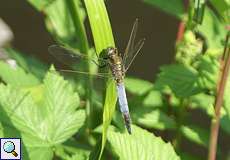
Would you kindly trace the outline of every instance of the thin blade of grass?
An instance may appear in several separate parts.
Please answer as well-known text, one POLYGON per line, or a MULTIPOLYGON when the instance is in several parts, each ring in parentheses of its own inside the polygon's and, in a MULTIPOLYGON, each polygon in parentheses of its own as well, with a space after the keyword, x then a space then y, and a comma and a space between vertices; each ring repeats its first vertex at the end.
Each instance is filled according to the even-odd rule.
MULTIPOLYGON (((107 48, 108 47, 113 47, 115 46, 111 27, 108 15, 107 14, 106 8, 103 0, 84 0, 87 11, 89 18, 91 28, 94 40, 96 51, 98 55, 100 54, 102 50, 107 48)), ((115 85, 114 81, 109 80, 107 83, 107 87, 106 92, 104 107, 103 116, 103 125, 102 140, 100 153, 99 158, 100 160, 106 143, 107 135, 107 130, 111 122, 112 117, 114 112, 117 99, 115 85)))

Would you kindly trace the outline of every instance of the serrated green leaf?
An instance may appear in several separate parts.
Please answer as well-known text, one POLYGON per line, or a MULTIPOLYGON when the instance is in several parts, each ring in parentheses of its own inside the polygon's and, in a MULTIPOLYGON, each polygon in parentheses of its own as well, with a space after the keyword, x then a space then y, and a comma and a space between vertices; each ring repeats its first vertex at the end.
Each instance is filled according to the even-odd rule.
POLYGON ((83 124, 85 119, 85 112, 80 110, 76 112, 76 110, 78 107, 80 103, 79 97, 77 93, 74 93, 72 86, 66 81, 61 77, 54 73, 48 73, 45 78, 44 81, 44 112, 46 115, 46 123, 49 124, 46 135, 47 134, 48 134, 50 139, 49 140, 54 143, 59 143, 63 142, 73 135, 83 124))
POLYGON ((43 103, 39 103, 41 106, 38 107, 34 102, 31 95, 29 91, 23 91, 17 88, 0 84, 0 94, 5 96, 0 96, 1 113, 2 113, 0 118, 1 122, 16 129, 20 131, 17 136, 22 137, 23 142, 29 151, 29 155, 30 159, 39 160, 39 157, 47 159, 47 160, 52 159, 53 153, 52 147, 55 145, 63 142, 72 136, 83 124, 85 119, 85 115, 84 111, 76 110, 79 105, 79 98, 77 94, 78 93, 74 93, 72 86, 66 81, 56 73, 52 72, 47 74, 44 83, 44 94, 43 103), (41 150, 43 155, 37 156, 41 150))
POLYGON ((199 74, 199 83, 201 87, 206 88, 210 90, 215 90, 216 86, 216 82, 218 81, 219 71, 219 64, 218 60, 214 57, 208 55, 204 55, 197 63, 196 65, 195 63, 195 68, 196 68, 199 74))
POLYGON ((180 158, 178 157, 173 149, 172 145, 170 143, 166 143, 160 138, 145 130, 133 125, 133 127, 132 125, 133 131, 132 135, 128 135, 127 133, 123 134, 113 131, 109 131, 108 138, 108 139, 111 144, 113 149, 120 158, 120 160, 154 160, 179 160, 180 158))
POLYGON ((132 119, 134 122, 135 123, 143 126, 148 128, 152 128, 160 130, 170 129, 174 129, 176 128, 176 124, 174 120, 168 116, 163 112, 158 109, 154 110, 148 108, 140 107, 131 112, 132 118, 132 119))
POLYGON ((198 73, 193 69, 183 65, 179 64, 174 64, 170 65, 161 67, 161 71, 157 78, 156 82, 155 83, 155 88, 161 90, 168 86, 173 92, 176 96, 184 98, 195 94, 201 91, 201 87, 200 89, 197 84, 198 77, 198 73))
POLYGON ((155 0, 145 0, 143 1, 158 8, 167 13, 176 17, 177 18, 181 19, 183 16, 184 12, 183 1, 181 0, 173 0, 169 1, 155 0))
POLYGON ((213 96, 202 93, 195 95, 190 97, 190 107, 193 108, 199 108, 206 112, 210 117, 214 116, 215 112, 214 107, 215 97, 213 96))
POLYGON ((191 125, 187 126, 182 126, 181 129, 182 134, 188 139, 193 142, 205 147, 208 147, 209 141, 209 131, 204 129, 204 128, 199 127, 194 125, 191 125))
POLYGON ((126 88, 130 93, 138 95, 142 95, 144 94, 153 88, 153 84, 147 81, 135 78, 126 77, 125 82, 126 88))
POLYGON ((12 126, 12 122, 15 127, 24 132, 30 134, 36 134, 37 128, 38 130, 38 125, 41 121, 41 116, 37 107, 33 102, 32 98, 31 97, 28 92, 24 92, 20 90, 10 86, 6 86, 2 84, 0 86, 0 93, 4 96, 0 96, 0 103, 3 110, 2 112, 1 121, 8 125, 12 126), (11 121, 6 120, 10 117, 11 121))
MULTIPOLYGON (((10 86, 6 86, 1 84, 0 87, 0 94, 4 93, 4 96, 0 96, 1 114, 0 120, 4 125, 4 136, 2 137, 18 137, 22 138, 23 144, 27 147, 24 147, 28 150, 30 150, 29 157, 36 160, 39 160, 38 154, 33 154, 36 153, 37 148, 41 148, 46 147, 45 151, 48 151, 49 145, 45 140, 44 136, 41 131, 42 119, 41 112, 40 112, 38 107, 34 104, 32 99, 28 92, 24 92, 20 90, 10 86), (13 132, 7 128, 8 126, 14 129, 14 132, 13 132)), ((47 152, 43 152, 44 157, 46 157, 46 153, 49 153, 47 152)), ((25 149, 23 152, 24 157, 26 157, 25 152, 24 154, 25 149)))
POLYGON ((16 86, 25 87, 32 86, 36 85, 40 83, 40 80, 36 77, 30 73, 26 73, 21 67, 17 66, 14 67, 4 62, 0 62, 0 76, 2 80, 6 83, 16 86))

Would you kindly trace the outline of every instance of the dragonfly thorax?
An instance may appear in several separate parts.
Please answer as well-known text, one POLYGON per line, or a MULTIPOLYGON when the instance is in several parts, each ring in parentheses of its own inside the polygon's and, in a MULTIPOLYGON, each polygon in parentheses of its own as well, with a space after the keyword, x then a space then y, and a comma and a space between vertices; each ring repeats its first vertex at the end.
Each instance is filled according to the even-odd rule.
POLYGON ((117 48, 112 47, 108 47, 106 50, 109 61, 109 65, 112 72, 114 78, 117 83, 119 83, 123 82, 124 76, 124 69, 122 61, 122 57, 121 56, 118 52, 117 48))

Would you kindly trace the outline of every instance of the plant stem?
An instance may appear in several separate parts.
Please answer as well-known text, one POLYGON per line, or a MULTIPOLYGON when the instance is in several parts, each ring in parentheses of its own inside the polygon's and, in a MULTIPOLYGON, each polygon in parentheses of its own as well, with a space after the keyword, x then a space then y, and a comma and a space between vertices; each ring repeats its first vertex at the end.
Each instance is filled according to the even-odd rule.
POLYGON ((179 24, 178 29, 177 35, 176 42, 180 42, 182 39, 184 34, 185 28, 185 24, 182 20, 179 24))
MULTIPOLYGON (((183 38, 185 30, 185 23, 182 19, 179 24, 178 29, 177 35, 176 42, 180 42, 183 38)), ((187 1, 189 0, 185 0, 184 3, 184 7, 187 12, 189 2, 187 1)))
POLYGON ((69 12, 71 16, 71 18, 73 22, 73 24, 77 33, 78 39, 80 39, 79 44, 80 42, 80 50, 82 53, 86 53, 87 54, 89 49, 88 42, 85 29, 80 16, 78 12, 77 14, 77 10, 81 8, 77 7, 79 8, 76 8, 76 4, 75 4, 76 2, 68 0, 66 0, 66 3, 69 9, 69 12))
POLYGON ((180 146, 182 138, 181 127, 183 126, 184 118, 185 120, 186 109, 188 104, 188 100, 186 99, 181 99, 181 105, 178 107, 180 107, 178 112, 177 119, 177 129, 175 139, 173 141, 173 145, 176 149, 178 151, 180 150, 180 146))
MULTIPOLYGON (((80 39, 79 44, 80 42, 80 51, 83 53, 87 54, 87 56, 91 56, 89 54, 89 48, 88 41, 85 30, 84 25, 78 12, 76 11, 80 10, 80 7, 76 7, 80 4, 74 4, 77 3, 72 0, 66 0, 66 3, 69 9, 70 14, 72 18, 73 23, 75 27, 75 29, 79 39, 80 39)), ((86 89, 86 98, 87 96, 86 105, 87 124, 89 130, 91 127, 91 123, 92 111, 93 113, 91 106, 92 99, 92 95, 91 91, 93 87, 93 81, 91 76, 89 76, 86 81, 85 87, 86 89)), ((85 67, 86 67, 88 72, 90 72, 90 62, 88 61, 85 67)))
MULTIPOLYGON (((229 34, 227 34, 225 47, 222 60, 226 57, 227 57, 225 64, 221 65, 223 66, 223 72, 220 73, 220 80, 218 85, 217 86, 217 94, 215 102, 215 115, 212 120, 211 127, 211 132, 209 144, 209 149, 208 160, 215 160, 216 158, 216 153, 219 129, 220 121, 220 115, 221 107, 223 102, 224 92, 228 76, 230 65, 230 49, 228 46, 229 34)), ((222 71, 222 68, 221 69, 222 71)))

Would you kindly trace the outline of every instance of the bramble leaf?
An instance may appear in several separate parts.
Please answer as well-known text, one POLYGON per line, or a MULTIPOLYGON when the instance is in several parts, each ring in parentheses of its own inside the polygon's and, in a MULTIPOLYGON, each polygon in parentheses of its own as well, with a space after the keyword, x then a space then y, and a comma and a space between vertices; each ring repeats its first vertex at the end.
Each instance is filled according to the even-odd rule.
MULTIPOLYGON (((74 93, 72 86, 60 76, 57 73, 51 72, 46 75, 44 81, 44 85, 43 92, 37 92, 43 95, 42 102, 36 104, 31 95, 30 91, 24 91, 9 85, 6 86, 2 84, 0 86, 0 99, 1 111, 2 115, 0 119, 2 123, 13 128, 18 131, 17 136, 22 137, 23 142, 29 152, 28 151, 30 159, 40 160, 39 157, 47 159, 52 159, 53 153, 52 147, 65 141, 78 131, 79 128, 83 125, 85 118, 85 113, 81 110, 77 110, 79 105, 79 98, 77 93, 74 93), (43 155, 39 155, 41 151, 43 155)), ((4 133, 5 137, 8 133, 4 133)))
POLYGON ((158 109, 153 110, 153 109, 145 107, 140 107, 136 108, 131 112, 132 118, 133 121, 137 124, 148 128, 152 128, 160 130, 170 129, 174 129, 176 128, 176 124, 174 120, 168 116, 163 112, 158 109))
POLYGON ((140 95, 146 94, 145 93, 153 88, 153 84, 147 81, 135 78, 126 77, 125 79, 125 83, 127 91, 128 91, 133 94, 140 95))
POLYGON ((132 125, 133 131, 132 135, 130 135, 126 133, 124 134, 110 130, 108 134, 108 140, 111 144, 113 149, 118 156, 119 156, 120 160, 141 160, 139 159, 146 160, 153 160, 151 159, 158 160, 178 160, 180 159, 176 154, 171 144, 169 143, 165 143, 162 139, 147 131, 136 126, 132 125))
POLYGON ((185 98, 196 94, 200 92, 201 90, 197 83, 198 78, 198 74, 197 71, 190 67, 185 66, 180 64, 174 64, 170 65, 161 67, 161 71, 159 74, 154 87, 157 89, 163 90, 164 89, 167 87, 169 87, 173 92, 176 96, 185 98))

